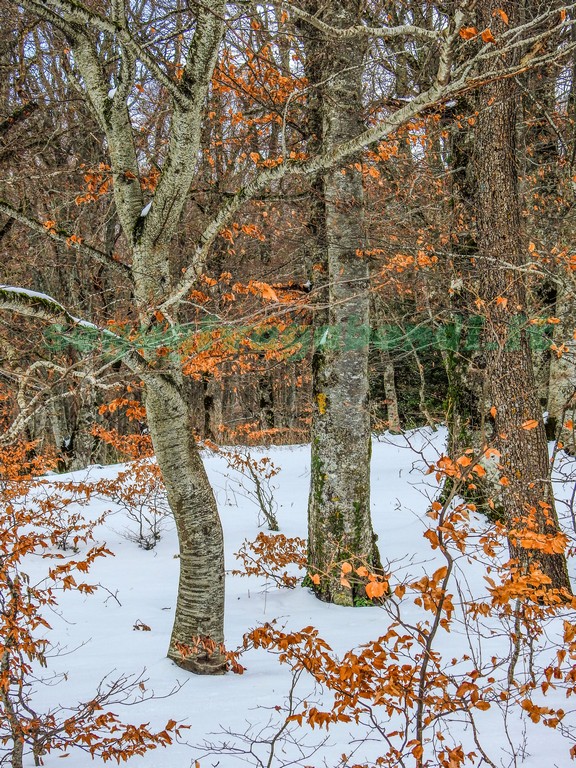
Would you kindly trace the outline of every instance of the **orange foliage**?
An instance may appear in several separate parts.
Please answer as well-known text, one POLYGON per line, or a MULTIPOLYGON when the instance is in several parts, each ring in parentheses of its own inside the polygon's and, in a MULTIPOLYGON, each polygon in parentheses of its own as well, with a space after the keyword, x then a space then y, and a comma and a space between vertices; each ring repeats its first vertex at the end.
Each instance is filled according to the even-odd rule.
POLYGON ((45 634, 50 627, 47 617, 56 605, 56 596, 59 590, 74 590, 86 594, 94 592, 97 586, 84 582, 83 577, 98 558, 111 554, 104 546, 92 544, 93 529, 100 521, 85 523, 78 515, 67 517, 61 513, 70 502, 90 498, 90 489, 57 482, 44 497, 40 493, 45 481, 33 479, 33 475, 50 467, 41 457, 27 458, 33 445, 23 444, 0 451, 0 744, 4 746, 7 758, 13 757, 17 764, 19 751, 31 750, 37 765, 42 764, 42 757, 53 751, 67 752, 71 747, 80 746, 94 758, 121 762, 159 746, 167 746, 183 728, 171 719, 159 732, 150 731, 147 724, 136 725, 126 724, 105 707, 129 698, 135 687, 143 690, 144 683, 122 676, 99 689, 92 700, 69 707, 57 707, 44 713, 34 710, 32 685, 39 681, 32 667, 48 665, 51 646, 45 634), (37 555, 54 563, 48 566, 46 579, 32 583, 25 572, 26 558, 37 555), (73 559, 67 559, 53 547, 63 544, 71 543, 76 555, 73 559), (60 490, 72 495, 60 498, 60 490))
POLYGON ((270 534, 259 533, 254 542, 245 540, 239 552, 235 553, 235 557, 242 562, 243 569, 231 571, 234 575, 247 576, 252 575, 272 580, 278 587, 293 588, 297 585, 299 578, 293 575, 289 575, 286 569, 287 566, 294 565, 301 569, 305 568, 307 560, 306 551, 306 542, 299 537, 289 538, 280 533, 270 534))
MULTIPOLYGON (((518 530, 499 523, 485 524, 480 536, 469 520, 474 504, 457 503, 456 493, 477 465, 470 451, 454 462, 443 456, 431 469, 442 479, 449 477, 456 483, 454 496, 431 504, 429 515, 432 523, 424 535, 444 562, 431 573, 394 583, 393 574, 382 576, 344 560, 339 566, 343 581, 357 576, 365 580, 368 597, 378 585, 386 598, 382 605, 388 616, 387 629, 380 637, 338 657, 313 626, 287 633, 268 623, 245 634, 244 648, 262 648, 272 652, 295 672, 308 672, 331 696, 331 705, 323 709, 306 702, 288 718, 296 723, 327 729, 333 723, 371 722, 382 738, 387 750, 370 765, 395 767, 412 757, 417 768, 434 765, 452 768, 475 763, 480 752, 489 761, 475 735, 476 751, 465 750, 463 743, 448 743, 452 715, 470 722, 475 733, 475 713, 501 706, 507 713, 515 706, 535 722, 561 731, 572 740, 564 708, 542 705, 535 696, 562 687, 568 697, 576 693, 576 598, 553 587, 536 564, 527 568, 512 559, 502 560, 508 539, 547 554, 566 550, 566 536, 542 530, 542 515, 547 509, 533 510, 518 530), (444 658, 440 650, 439 635, 464 622, 470 638, 488 618, 493 631, 510 637, 510 650, 479 663, 473 653, 458 658, 444 658), (483 600, 466 598, 455 564, 461 558, 482 562, 489 596, 483 600), (555 647, 547 630, 549 621, 563 615, 563 638, 555 647), (537 666, 535 647, 541 641, 538 653, 549 660, 537 666), (414 608, 406 608, 406 601, 420 609, 422 619, 414 618, 414 608)), ((311 582, 320 583, 321 574, 310 574, 311 582)))

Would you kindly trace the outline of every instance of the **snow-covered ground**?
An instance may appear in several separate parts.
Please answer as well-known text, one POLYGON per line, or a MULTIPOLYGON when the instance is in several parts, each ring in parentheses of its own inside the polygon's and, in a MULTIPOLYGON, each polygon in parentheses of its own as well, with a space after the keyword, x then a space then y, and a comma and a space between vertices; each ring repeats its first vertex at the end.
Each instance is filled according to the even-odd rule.
MULTIPOLYGON (((165 658, 172 623, 178 575, 177 542, 172 525, 153 550, 145 551, 124 536, 129 523, 122 512, 115 512, 96 530, 96 537, 115 553, 96 562, 86 580, 102 586, 93 596, 62 593, 57 612, 48 614, 50 640, 61 649, 50 661, 50 672, 66 672, 66 679, 56 686, 37 685, 34 700, 37 709, 89 699, 105 676, 145 673, 147 690, 156 696, 138 705, 112 708, 126 721, 160 728, 171 718, 189 725, 185 741, 132 760, 130 764, 144 768, 189 768, 198 759, 202 768, 258 765, 255 758, 242 752, 250 747, 242 734, 261 742, 272 737, 283 721, 282 710, 291 682, 290 669, 264 650, 250 650, 242 658, 246 673, 213 678, 189 676, 165 658), (203 754, 201 744, 227 744, 227 754, 203 754), (140 623, 148 626, 150 631, 135 630, 140 623)), ((382 559, 391 562, 399 580, 433 572, 439 564, 423 534, 431 522, 425 515, 435 490, 433 475, 424 476, 425 461, 434 461, 442 449, 445 433, 422 430, 403 437, 382 437, 374 442, 372 465, 372 511, 382 559)), ((307 589, 281 590, 263 580, 229 575, 226 587, 226 647, 235 649, 248 629, 273 620, 293 631, 312 624, 338 654, 383 634, 389 621, 383 608, 345 608, 319 603, 307 589)), ((512 718, 505 733, 498 708, 476 713, 480 741, 496 766, 521 765, 534 768, 570 765, 569 741, 545 726, 512 718)), ((337 766, 343 753, 355 755, 350 765, 372 760, 386 750, 375 735, 345 724, 328 731, 293 729, 292 736, 300 746, 279 739, 275 756, 269 763, 270 747, 264 743, 252 747, 264 765, 337 766)), ((224 524, 227 569, 240 567, 233 556, 245 539, 254 539, 260 530, 257 508, 244 497, 241 478, 229 470, 224 457, 211 455, 205 458, 224 524)), ((306 537, 306 512, 309 478, 309 446, 271 448, 264 451, 282 471, 272 480, 282 534, 306 537)), ((440 649, 450 658, 466 652, 469 640, 459 624, 441 639, 440 649)), ((122 467, 96 467, 50 480, 112 478, 122 467)), ((299 681, 295 696, 321 704, 324 693, 303 675, 299 681)), ((481 569, 472 563, 464 570, 472 592, 485 593, 481 569)), ((485 658, 509 644, 506 637, 486 638, 485 658)), ((67 760, 78 768, 93 764, 89 756, 76 749, 67 760)), ((94 518, 113 505, 94 498, 87 511, 94 518)), ((451 728, 474 750, 472 735, 456 722, 451 728)), ((26 565, 34 579, 46 563, 36 559, 26 565)), ((418 609, 408 600, 402 607, 407 619, 416 619, 418 609)), ((47 766, 62 765, 57 752, 44 758, 47 766)), ((562 704, 569 710, 571 700, 562 704)))

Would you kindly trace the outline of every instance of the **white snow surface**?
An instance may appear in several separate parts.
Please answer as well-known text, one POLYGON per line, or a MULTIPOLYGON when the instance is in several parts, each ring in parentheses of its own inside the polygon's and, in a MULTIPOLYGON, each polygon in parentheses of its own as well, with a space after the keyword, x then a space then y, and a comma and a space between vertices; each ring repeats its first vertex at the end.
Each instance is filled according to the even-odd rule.
MULTIPOLYGON (((193 768, 197 759, 203 768, 258 765, 254 758, 244 754, 204 754, 199 745, 208 742, 246 748, 242 739, 225 732, 270 738, 283 722, 282 711, 291 681, 290 669, 264 650, 251 650, 242 657, 245 674, 216 677, 189 676, 166 658, 174 610, 178 578, 177 539, 172 525, 154 549, 146 552, 123 535, 130 524, 124 513, 115 510, 97 530, 96 537, 115 553, 96 562, 85 580, 102 586, 91 596, 66 591, 59 596, 58 610, 46 616, 52 627, 47 637, 63 651, 50 659, 48 673, 66 672, 66 680, 55 686, 36 684, 33 700, 37 710, 89 700, 103 677, 144 673, 147 689, 158 697, 136 705, 111 707, 126 723, 149 723, 160 730, 170 718, 189 725, 184 742, 153 751, 128 763, 139 768, 193 768), (151 631, 134 631, 137 621, 148 625, 151 631), (172 695, 166 695, 180 683, 184 686, 172 695)), ((443 562, 422 536, 431 523, 426 513, 436 490, 434 475, 425 476, 426 463, 439 458, 446 432, 421 430, 402 436, 385 436, 374 440, 372 459, 372 512, 382 558, 390 563, 398 580, 430 574, 443 562)), ((383 607, 345 608, 319 602, 308 589, 281 590, 257 577, 242 578, 228 574, 226 586, 226 647, 238 647, 246 630, 275 619, 281 627, 295 631, 312 624, 339 655, 385 633, 389 620, 383 607)), ((506 736, 498 707, 475 714, 481 745, 497 766, 521 765, 531 768, 568 766, 570 742, 554 730, 511 716, 506 736)), ((294 766, 340 766, 342 754, 354 755, 347 765, 370 763, 387 750, 375 733, 346 723, 325 730, 293 729, 294 738, 311 746, 309 750, 280 741, 269 767, 294 766)), ((288 536, 306 537, 306 512, 310 472, 309 445, 250 450, 269 457, 282 470, 273 480, 281 532, 288 536)), ((242 478, 228 468, 222 456, 205 455, 207 470, 214 487, 224 527, 227 570, 240 567, 234 556, 245 539, 253 540, 261 529, 257 510, 244 495, 242 478)), ((441 637, 439 648, 448 659, 469 652, 467 635, 459 624, 441 637)), ((124 466, 95 467, 62 476, 48 476, 45 483, 113 478, 124 466)), ((57 752, 44 757, 47 768, 69 764, 81 768, 95 764, 88 755, 77 748, 63 764, 57 752)), ((320 706, 330 698, 303 675, 297 687, 296 695, 320 706)), ((471 591, 486 595, 481 569, 473 563, 462 565, 471 591)), ((470 730, 455 717, 450 728, 454 738, 463 740, 468 751, 476 751, 470 730)), ((485 637, 484 660, 509 645, 506 637, 485 637)), ((95 518, 115 505, 93 498, 83 513, 95 518)), ((43 575, 48 563, 35 557, 25 565, 33 580, 43 575)), ((400 605, 407 620, 415 621, 422 616, 409 597, 400 605)), ((553 692, 543 703, 571 709, 571 702, 553 692)), ((269 747, 263 744, 253 748, 267 766, 269 747)), ((376 713, 388 729, 390 721, 384 711, 376 713)), ((24 765, 34 765, 30 754, 24 765)))
POLYGON ((152 204, 151 200, 142 210, 140 216, 142 217, 146 217, 151 209, 152 204))

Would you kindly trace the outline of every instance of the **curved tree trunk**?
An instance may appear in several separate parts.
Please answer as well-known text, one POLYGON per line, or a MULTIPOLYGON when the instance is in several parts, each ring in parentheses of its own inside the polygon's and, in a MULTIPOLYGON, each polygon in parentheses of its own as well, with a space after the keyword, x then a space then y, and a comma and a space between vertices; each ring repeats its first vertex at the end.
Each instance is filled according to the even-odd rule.
POLYGON ((156 456, 166 487, 168 500, 176 522, 179 542, 180 572, 176 609, 168 656, 180 666, 192 672, 207 674, 224 673, 226 663, 220 645, 224 640, 223 626, 224 606, 224 570, 223 535, 215 498, 196 444, 189 404, 182 384, 167 376, 145 376, 145 402, 150 432, 156 456))

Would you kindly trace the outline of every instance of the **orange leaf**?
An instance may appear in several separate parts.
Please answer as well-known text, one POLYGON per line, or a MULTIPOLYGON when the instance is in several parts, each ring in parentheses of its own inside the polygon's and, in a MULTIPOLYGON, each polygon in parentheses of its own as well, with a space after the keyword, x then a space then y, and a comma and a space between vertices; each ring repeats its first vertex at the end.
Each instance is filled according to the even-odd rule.
POLYGON ((495 418, 497 411, 496 407, 494 406, 492 406, 490 410, 490 415, 493 417, 491 418, 495 418))
POLYGON ((404 596, 406 589, 405 585, 400 584, 402 585, 397 585, 394 590, 394 594, 400 599, 404 596))
POLYGON ((277 302, 279 301, 278 296, 274 289, 268 284, 263 282, 257 281, 252 281, 251 285, 259 291, 263 298, 272 301, 277 302))
POLYGON ((478 32, 475 27, 464 27, 460 30, 459 35, 465 40, 469 40, 477 36, 478 32))
POLYGON ((340 580, 340 584, 345 587, 350 589, 351 587, 351 586, 350 582, 346 579, 345 578, 341 578, 340 580))
POLYGON ((351 565, 347 562, 343 562, 341 566, 342 573, 347 574, 349 573, 353 570, 351 565))
POLYGON ((503 22, 505 25, 509 25, 509 18, 505 11, 504 10, 499 8, 494 11, 493 14, 494 17, 498 14, 501 18, 503 22))
POLYGON ((565 9, 561 9, 560 12, 560 18, 561 22, 564 22, 566 18, 567 13, 565 9))
POLYGON ((482 32, 481 35, 481 39, 486 43, 490 43, 495 44, 496 40, 493 35, 490 29, 488 28, 482 32))
POLYGON ((368 571, 365 566, 361 566, 356 569, 356 571, 357 575, 362 578, 366 578, 368 575, 368 571))
POLYGON ((371 599, 382 597, 385 593, 387 589, 387 583, 383 582, 371 582, 366 585, 365 589, 367 596, 371 599))
POLYGON ((537 427, 539 422, 535 419, 528 419, 530 420, 526 420, 522 425, 522 428, 526 430, 531 430, 537 427))
POLYGON ((318 586, 320 583, 320 578, 319 574, 315 574, 310 577, 313 584, 318 586))

